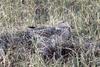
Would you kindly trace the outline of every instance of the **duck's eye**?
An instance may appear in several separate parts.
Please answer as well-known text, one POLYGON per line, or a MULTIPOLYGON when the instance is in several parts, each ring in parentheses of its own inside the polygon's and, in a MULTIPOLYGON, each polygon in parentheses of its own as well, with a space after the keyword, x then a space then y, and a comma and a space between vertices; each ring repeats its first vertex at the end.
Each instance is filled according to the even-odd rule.
POLYGON ((33 26, 29 26, 28 28, 33 28, 31 29, 37 28, 33 26))

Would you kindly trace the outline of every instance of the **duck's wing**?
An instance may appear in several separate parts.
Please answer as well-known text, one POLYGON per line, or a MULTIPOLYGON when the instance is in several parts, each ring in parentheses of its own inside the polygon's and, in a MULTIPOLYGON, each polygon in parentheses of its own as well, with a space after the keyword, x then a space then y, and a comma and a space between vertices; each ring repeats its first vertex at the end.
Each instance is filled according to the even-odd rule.
POLYGON ((55 33, 56 29, 53 27, 41 27, 37 28, 31 28, 31 29, 35 35, 36 34, 42 36, 49 37, 55 33))

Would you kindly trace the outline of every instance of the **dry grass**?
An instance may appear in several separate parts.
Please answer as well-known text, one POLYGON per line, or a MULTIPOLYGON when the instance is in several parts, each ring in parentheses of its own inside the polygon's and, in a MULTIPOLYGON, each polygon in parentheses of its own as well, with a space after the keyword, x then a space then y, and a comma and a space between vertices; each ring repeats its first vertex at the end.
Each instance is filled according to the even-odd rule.
MULTIPOLYGON (((13 38, 15 36, 17 35, 12 35, 17 33, 15 32, 19 32, 25 30, 29 26, 38 26, 47 25, 51 26, 56 24, 59 20, 66 20, 71 25, 73 34, 73 38, 74 37, 76 38, 71 40, 75 40, 80 42, 76 44, 81 46, 80 47, 84 46, 84 43, 85 39, 89 39, 92 40, 93 43, 96 44, 99 42, 100 42, 100 0, 0 0, 0 34, 2 34, 8 32, 12 37, 13 38), (36 13, 37 9, 41 9, 39 13, 36 13), (38 3, 40 4, 37 4, 38 3)), ((31 54, 30 51, 28 53, 27 48, 29 47, 25 47, 27 44, 23 46, 22 45, 16 46, 14 46, 18 48, 14 49, 14 47, 7 48, 7 53, 3 55, 3 61, 0 56, 0 67, 46 67, 43 61, 40 56, 36 53, 37 54, 31 54)), ((70 57, 67 63, 62 66, 63 65, 56 61, 54 61, 56 62, 47 66, 48 67, 100 67, 100 54, 98 57, 93 54, 94 53, 94 49, 88 49, 88 51, 87 52, 81 51, 80 56, 80 58, 76 52, 76 56, 74 56, 70 57), (89 52, 91 51, 92 53, 89 52)), ((34 41, 32 44, 31 46, 35 45, 34 44, 34 41)), ((19 33, 17 37, 20 37, 19 33)), ((9 43, 12 44, 12 42, 9 43)), ((99 53, 99 50, 98 51, 99 53)))

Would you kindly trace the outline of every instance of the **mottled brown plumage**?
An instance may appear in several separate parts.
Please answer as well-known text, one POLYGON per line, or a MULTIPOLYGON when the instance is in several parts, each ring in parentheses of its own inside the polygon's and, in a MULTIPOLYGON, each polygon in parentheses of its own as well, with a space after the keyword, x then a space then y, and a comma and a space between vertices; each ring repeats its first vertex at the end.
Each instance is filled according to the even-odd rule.
POLYGON ((40 51, 40 53, 45 61, 48 59, 48 60, 52 59, 52 58, 54 55, 56 60, 61 57, 64 56, 65 59, 65 55, 69 56, 68 55, 71 50, 65 49, 68 48, 73 48, 73 47, 70 40, 71 36, 71 29, 68 23, 61 21, 63 22, 57 23, 59 24, 53 27, 41 27, 31 28, 31 30, 34 36, 37 40, 37 47, 40 51))

